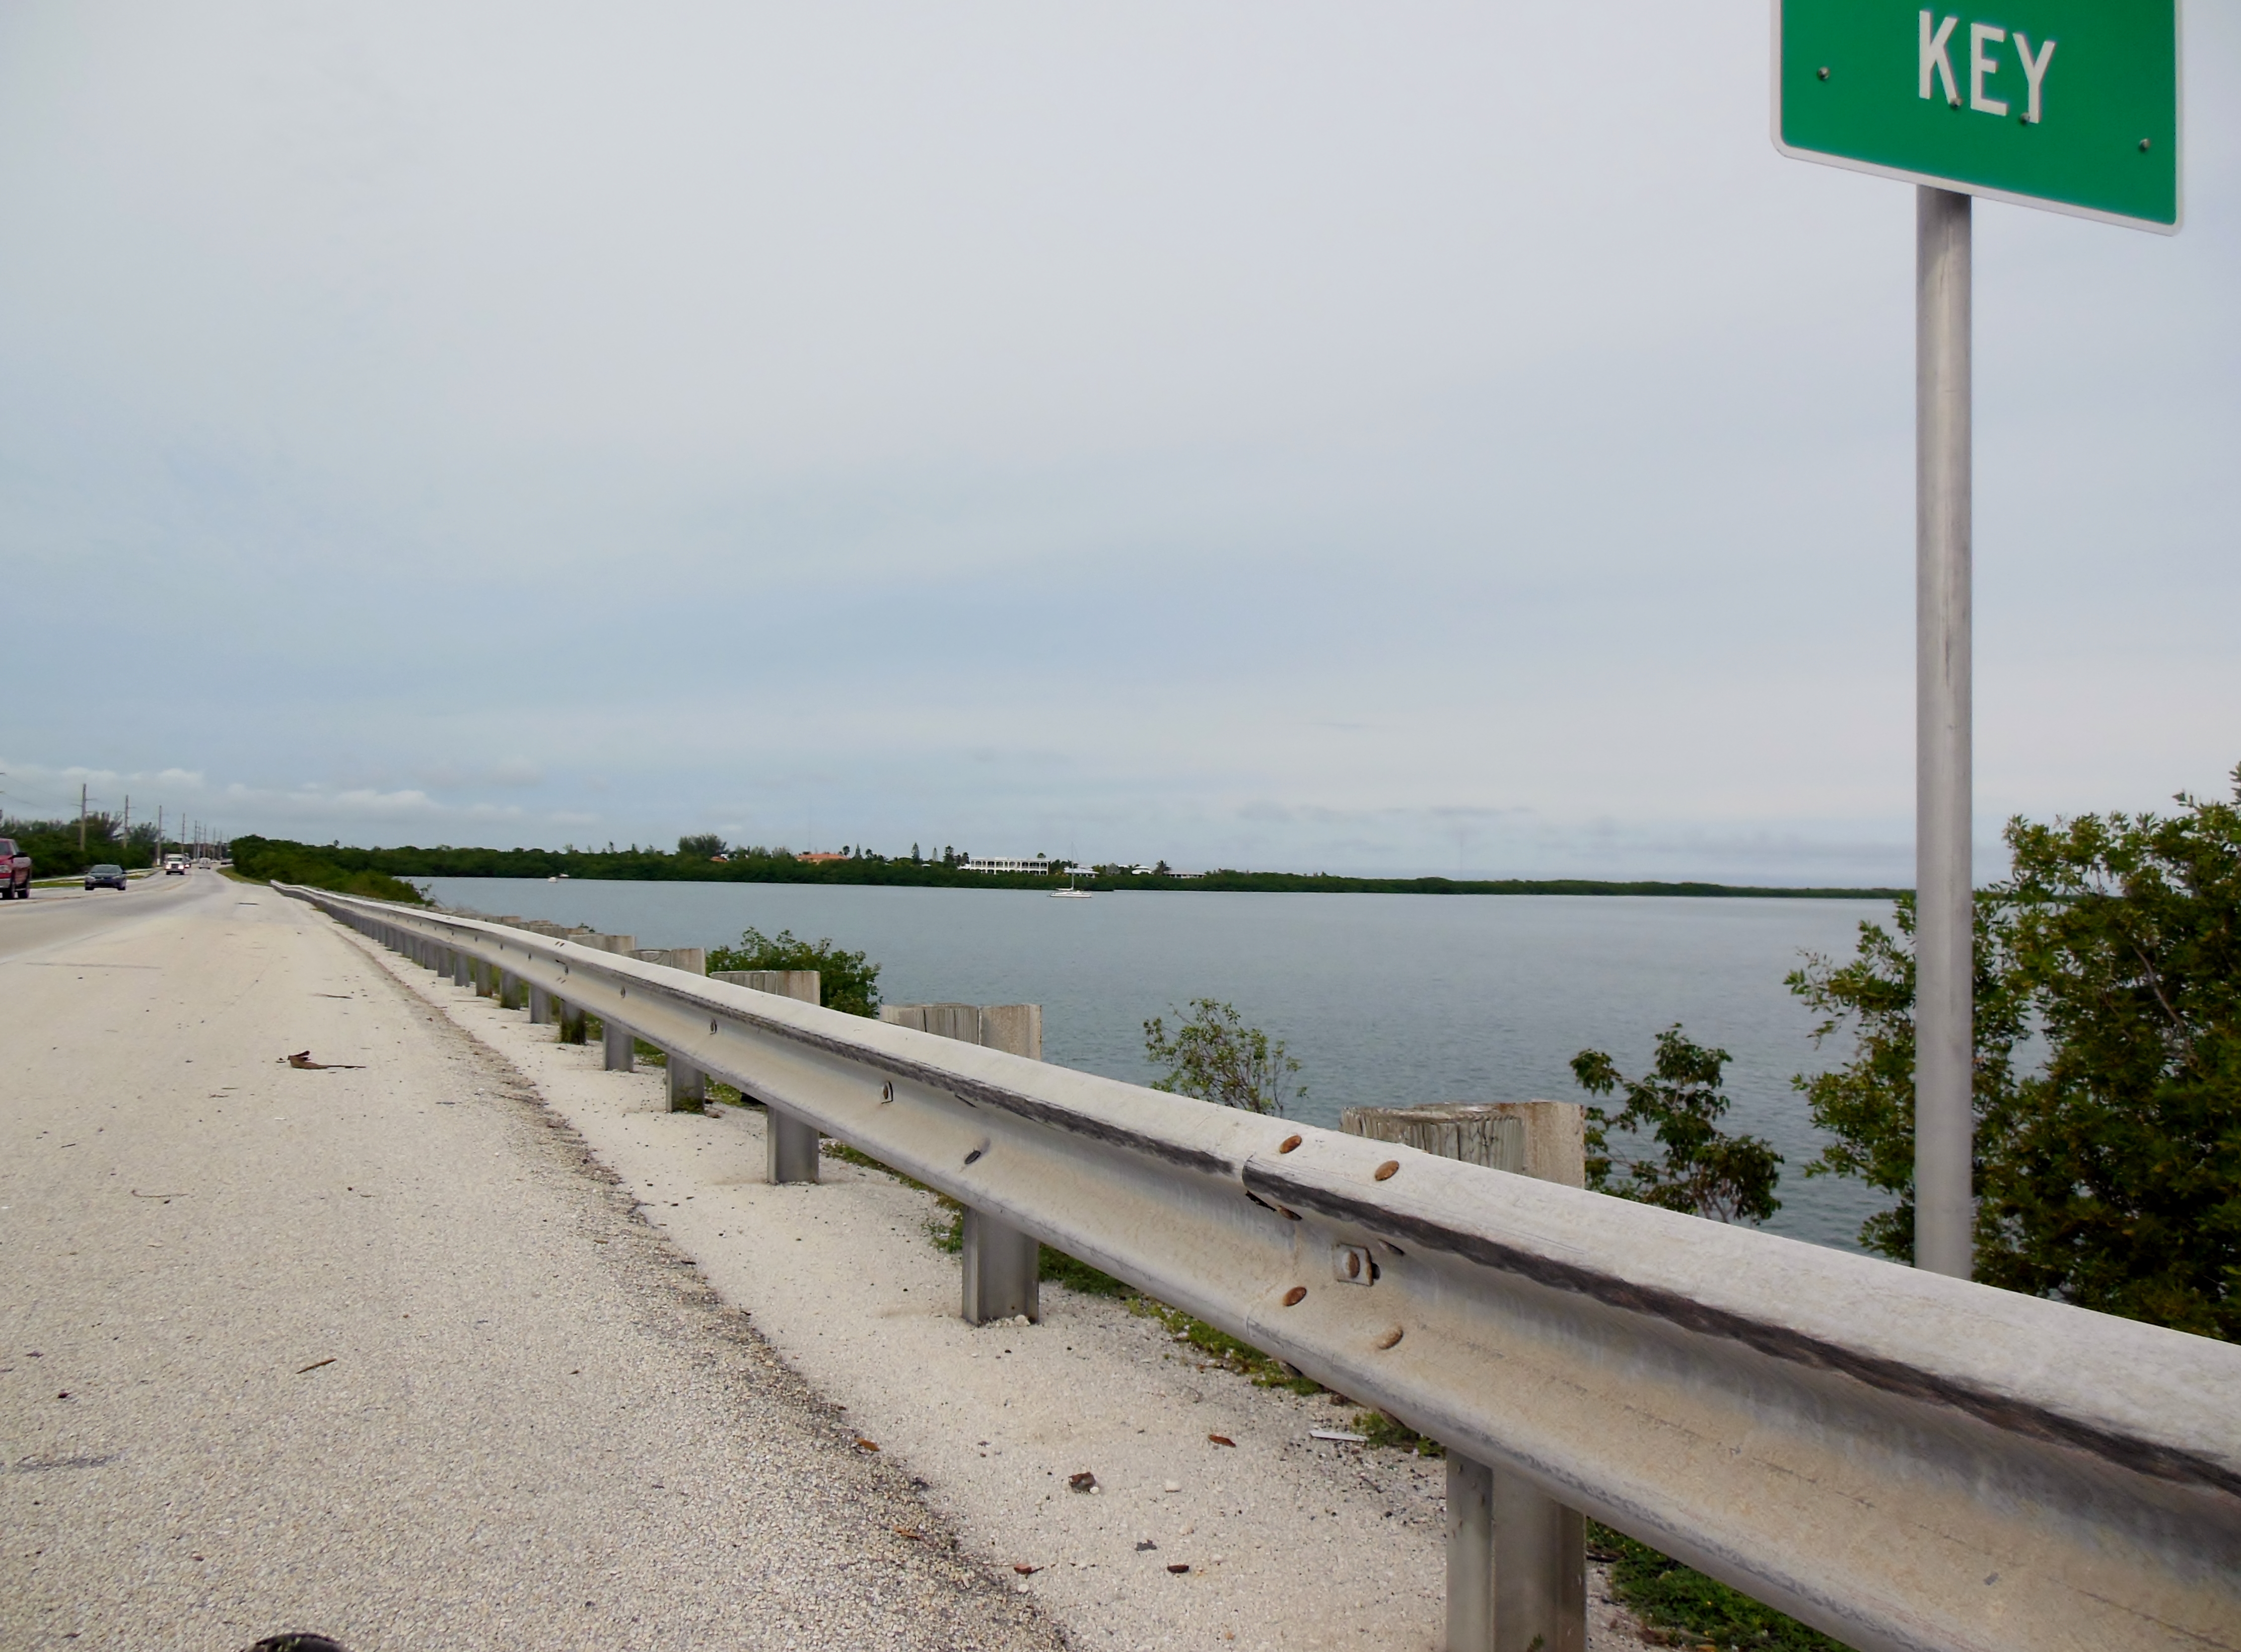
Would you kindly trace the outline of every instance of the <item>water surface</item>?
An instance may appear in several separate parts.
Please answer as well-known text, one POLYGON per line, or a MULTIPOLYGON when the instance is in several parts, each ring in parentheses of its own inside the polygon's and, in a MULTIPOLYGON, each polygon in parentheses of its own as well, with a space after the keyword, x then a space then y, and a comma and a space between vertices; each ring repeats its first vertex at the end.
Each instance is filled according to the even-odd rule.
POLYGON ((1801 1175, 1824 1142, 1789 1080, 1846 1053, 1810 1046, 1811 1017, 1781 985, 1805 951, 1847 954, 1862 919, 1889 920, 1888 902, 1796 900, 1119 892, 1058 901, 1040 892, 820 886, 438 879, 423 880, 440 903, 632 933, 643 946, 733 943, 746 926, 832 939, 880 962, 885 1001, 1040 1002, 1047 1060, 1120 1079, 1147 1081, 1141 1023, 1203 995, 1232 1002, 1247 1020, 1282 1039, 1302 1065, 1308 1095, 1294 1115, 1335 1127, 1341 1107, 1463 1100, 1583 1099, 1566 1065, 1582 1047, 1607 1049, 1630 1076, 1648 1067, 1656 1031, 1680 1021, 1694 1038, 1729 1050, 1730 1127, 1766 1136, 1785 1157, 1782 1209, 1768 1230, 1849 1248, 1861 1221, 1883 1202, 1855 1182, 1801 1175))

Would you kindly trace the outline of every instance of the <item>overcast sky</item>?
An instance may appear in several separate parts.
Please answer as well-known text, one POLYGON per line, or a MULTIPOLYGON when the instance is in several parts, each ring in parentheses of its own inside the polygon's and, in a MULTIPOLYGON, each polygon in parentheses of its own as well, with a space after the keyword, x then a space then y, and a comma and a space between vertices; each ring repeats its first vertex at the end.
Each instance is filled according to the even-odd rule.
MULTIPOLYGON (((687 830, 796 846, 937 847, 1303 868, 1907 881, 1912 826, 1912 191, 1776 156, 1769 143, 1765 4, 1042 3, 137 5, 3 0, 0 38, 0 801, 27 814, 124 796, 245 831, 369 843, 668 843, 687 830)), ((2005 815, 2157 806, 2180 788, 2223 794, 2241 732, 2241 6, 2199 0, 2187 10, 2185 229, 2171 239, 1995 204, 1977 210, 1977 822, 1989 849, 2005 815)))

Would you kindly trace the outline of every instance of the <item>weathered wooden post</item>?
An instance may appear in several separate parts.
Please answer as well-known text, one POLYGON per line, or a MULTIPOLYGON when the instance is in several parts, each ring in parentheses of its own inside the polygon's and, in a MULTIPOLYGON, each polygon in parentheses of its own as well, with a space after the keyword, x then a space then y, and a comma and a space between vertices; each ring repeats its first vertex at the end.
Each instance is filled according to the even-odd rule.
POLYGON ((1042 1059, 1042 1008, 1039 1004, 981 1006, 979 1012, 979 1042, 983 1046, 1039 1060, 1042 1059))
POLYGON ((779 971, 724 971, 712 973, 711 979, 813 1004, 821 1003, 820 972, 813 970, 779 971))
POLYGON ((890 1023, 972 1044, 980 1043, 980 1007, 975 1005, 959 1003, 933 1003, 930 1004, 881 1006, 880 1019, 890 1023))
MULTIPOLYGON (((1448 1455, 1448 1652, 1586 1652, 1584 1518, 1519 1475, 1469 1460, 1450 1448, 1448 1455)), ((1575 1103, 1533 1101, 1516 1103, 1444 1103, 1416 1107, 1346 1109, 1341 1125, 1347 1133, 1409 1145, 1426 1152, 1576 1187, 1585 1185, 1584 1108, 1575 1103)))
MULTIPOLYGON (((963 1317, 974 1325, 1020 1316, 1039 1321, 1040 1243, 1031 1234, 967 1205, 963 1214, 963 1317)), ((882 1020, 1037 1060, 1041 1060, 1041 1006, 1028 1004, 979 1007, 960 1003, 882 1007, 882 1020)))

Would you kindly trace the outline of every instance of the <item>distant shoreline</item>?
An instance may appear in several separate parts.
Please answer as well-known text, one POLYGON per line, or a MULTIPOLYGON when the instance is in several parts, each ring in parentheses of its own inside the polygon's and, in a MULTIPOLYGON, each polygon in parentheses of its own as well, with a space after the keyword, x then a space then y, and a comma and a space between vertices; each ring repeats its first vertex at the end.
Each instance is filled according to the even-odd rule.
MULTIPOLYGON (((364 848, 247 838, 235 839, 236 865, 252 866, 267 858, 285 859, 289 880, 336 886, 310 875, 315 865, 344 878, 373 875, 393 879, 492 878, 533 880, 795 884, 1047 891, 1060 886, 1063 875, 972 873, 944 862, 863 855, 811 863, 773 855, 716 861, 648 850, 605 852, 436 847, 364 848)), ((1886 887, 1742 886, 1699 881, 1364 877, 1221 869, 1189 877, 1157 873, 1097 876, 1083 870, 1072 879, 1077 887, 1101 893, 1123 891, 1481 895, 1651 896, 1716 899, 1895 900, 1912 891, 1886 887)))
MULTIPOLYGON (((1078 877, 1072 884, 1085 892, 1383 893, 1433 895, 1653 896, 1713 899, 1795 899, 1893 900, 1912 894, 1910 890, 1879 887, 1736 886, 1700 882, 1623 881, 1579 880, 1460 880, 1440 877, 1381 879, 1315 874, 1230 872, 1182 878, 1148 874, 1122 878, 1078 877)), ((699 884, 819 884, 848 886, 930 887, 974 890, 1046 891, 1063 886, 1061 880, 1043 876, 964 874, 949 877, 732 875, 716 876, 610 872, 559 875, 564 880, 580 882, 679 882, 699 884)), ((554 874, 418 870, 391 873, 403 878, 473 877, 543 882, 552 880, 554 874)))

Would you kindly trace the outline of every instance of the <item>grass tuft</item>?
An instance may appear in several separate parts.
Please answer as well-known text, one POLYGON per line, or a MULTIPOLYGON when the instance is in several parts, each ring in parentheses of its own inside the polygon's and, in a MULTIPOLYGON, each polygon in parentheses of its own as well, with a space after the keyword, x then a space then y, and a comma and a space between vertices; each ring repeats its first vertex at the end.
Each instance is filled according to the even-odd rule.
POLYGON ((1371 1448, 1408 1450, 1421 1457, 1443 1459, 1446 1450, 1439 1442, 1422 1435, 1380 1410, 1356 1413, 1351 1420, 1354 1430, 1363 1435, 1371 1448))
POLYGON ((1614 1595, 1654 1630, 1699 1646, 1709 1644, 1725 1652, 1849 1652, 1843 1644, 1626 1535, 1593 1521, 1588 1522, 1588 1548, 1595 1558, 1610 1562, 1614 1595))
POLYGON ((1128 1301, 1130 1311, 1157 1319, 1176 1337, 1213 1362, 1249 1378, 1256 1386, 1278 1388, 1304 1395, 1324 1392, 1321 1385, 1300 1374, 1294 1368, 1186 1313, 1138 1294, 1128 1301))

